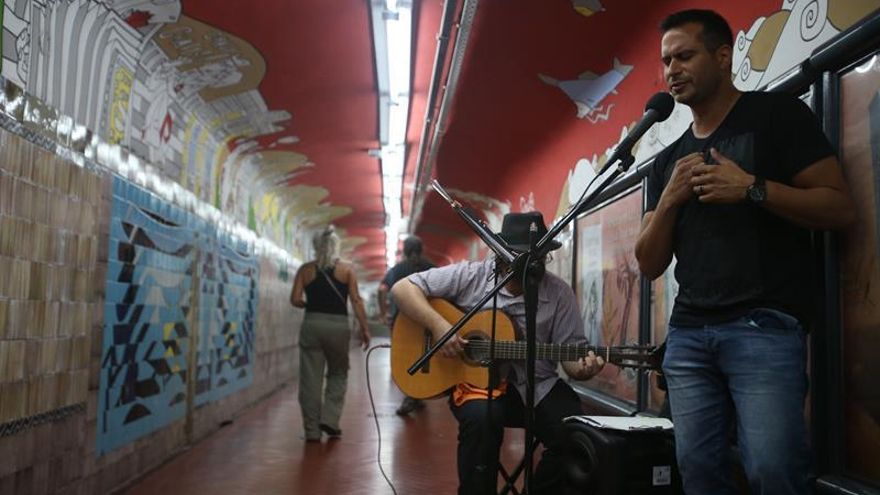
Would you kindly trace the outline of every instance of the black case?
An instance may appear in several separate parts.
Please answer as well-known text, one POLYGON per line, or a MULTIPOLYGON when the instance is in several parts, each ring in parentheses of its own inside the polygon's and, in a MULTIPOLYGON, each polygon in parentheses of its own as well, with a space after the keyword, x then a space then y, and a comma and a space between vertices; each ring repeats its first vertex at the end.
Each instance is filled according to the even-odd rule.
POLYGON ((610 495, 683 494, 680 477, 675 460, 675 445, 672 431, 643 430, 639 431, 621 431, 596 428, 581 422, 574 421, 566 424, 566 436, 564 452, 570 494, 610 495))

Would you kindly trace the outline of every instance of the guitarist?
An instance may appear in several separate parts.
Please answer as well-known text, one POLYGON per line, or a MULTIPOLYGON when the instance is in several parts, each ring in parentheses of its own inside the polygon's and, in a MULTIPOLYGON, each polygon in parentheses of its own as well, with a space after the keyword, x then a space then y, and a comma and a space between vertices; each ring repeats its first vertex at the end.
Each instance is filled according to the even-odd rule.
MULTIPOLYGON (((524 418, 525 362, 511 361, 499 365, 500 384, 494 389, 491 410, 487 406, 488 391, 465 383, 454 386, 450 400, 450 407, 459 424, 458 469, 460 495, 482 495, 496 492, 498 461, 504 425, 522 425, 524 418)), ((493 287, 496 274, 505 274, 511 268, 499 260, 488 259, 480 262, 463 262, 414 274, 394 284, 392 293, 400 311, 429 330, 438 340, 452 325, 429 305, 428 298, 442 298, 467 311, 493 287)), ((557 361, 540 360, 535 363, 535 437, 546 447, 533 479, 533 494, 558 493, 563 485, 564 477, 561 449, 563 438, 562 418, 583 413, 577 394, 557 374, 557 361)), ((536 340, 540 343, 571 344, 585 343, 584 330, 573 291, 563 280, 542 270, 539 283, 536 340)), ((522 252, 529 248, 529 227, 535 223, 540 238, 547 230, 540 212, 505 214, 500 235, 513 251, 522 252)), ((511 318, 519 339, 524 339, 526 319, 521 277, 515 276, 498 294, 498 307, 511 318)), ((585 380, 597 374, 604 365, 604 360, 591 353, 578 361, 561 363, 570 378, 585 380)), ((455 335, 439 352, 440 356, 451 357, 461 356, 465 340, 455 335)), ((557 249, 561 244, 554 242, 550 249, 557 249)))

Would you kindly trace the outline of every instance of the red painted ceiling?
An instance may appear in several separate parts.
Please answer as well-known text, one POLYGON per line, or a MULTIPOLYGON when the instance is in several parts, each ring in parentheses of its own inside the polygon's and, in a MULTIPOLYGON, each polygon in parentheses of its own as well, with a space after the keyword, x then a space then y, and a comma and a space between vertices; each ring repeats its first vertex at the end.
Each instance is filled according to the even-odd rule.
MULTIPOLYGON (((675 9, 706 5, 695 1, 669 1, 659 5, 653 0, 605 1, 605 10, 586 17, 576 12, 570 0, 485 0, 479 3, 457 90, 432 174, 446 186, 490 196, 509 203, 511 211, 520 211, 520 201, 531 197, 550 223, 556 214, 567 175, 578 159, 602 153, 616 142, 623 127, 640 117, 645 99, 664 87, 658 61, 658 20, 675 9), (606 100, 615 107, 608 121, 593 124, 575 117, 575 105, 558 89, 541 81, 539 73, 562 80, 575 79, 587 69, 601 75, 611 69, 614 57, 635 68, 606 100)), ((379 278, 385 270, 385 239, 379 161, 366 152, 379 147, 376 85, 368 1, 338 2, 323 0, 264 0, 248 4, 210 0, 183 1, 184 14, 220 28, 250 42, 266 58, 267 70, 259 89, 270 108, 287 110, 292 116, 286 132, 300 139, 286 148, 307 155, 316 166, 292 179, 293 183, 327 187, 332 204, 352 207, 355 211, 335 223, 348 234, 367 239, 352 254, 371 279, 379 278)), ((411 213, 410 197, 418 147, 422 132, 443 7, 442 0, 414 1, 413 83, 409 125, 404 216, 411 213)), ((425 240, 429 256, 440 263, 468 256, 470 233, 462 221, 435 194, 428 194, 417 231, 425 240)), ((736 32, 767 11, 770 0, 737 6, 735 12, 724 12, 736 32)))

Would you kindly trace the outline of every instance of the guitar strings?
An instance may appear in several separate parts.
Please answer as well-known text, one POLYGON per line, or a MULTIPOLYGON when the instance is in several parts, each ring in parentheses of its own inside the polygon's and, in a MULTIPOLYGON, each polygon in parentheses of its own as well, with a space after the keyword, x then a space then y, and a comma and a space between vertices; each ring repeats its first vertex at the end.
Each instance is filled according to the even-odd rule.
MULTIPOLYGON (((656 347, 639 345, 623 346, 595 346, 579 344, 562 345, 558 344, 537 343, 538 352, 552 359, 569 360, 577 360, 584 356, 590 351, 600 354, 604 353, 606 362, 613 362, 611 358, 622 361, 614 364, 630 367, 648 369, 654 369, 657 364, 652 364, 656 347)), ((524 342, 518 341, 496 341, 495 353, 498 358, 517 359, 525 356, 524 342)), ((485 340, 470 340, 466 346, 477 351, 486 352, 490 349, 491 343, 485 340)))

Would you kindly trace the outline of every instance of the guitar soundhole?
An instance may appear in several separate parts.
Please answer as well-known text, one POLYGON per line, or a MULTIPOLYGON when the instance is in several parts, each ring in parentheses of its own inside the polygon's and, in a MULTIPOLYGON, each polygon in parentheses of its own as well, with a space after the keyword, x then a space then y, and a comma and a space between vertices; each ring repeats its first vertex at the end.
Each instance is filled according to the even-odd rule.
POLYGON ((465 348, 465 361, 470 364, 482 366, 488 364, 489 354, 489 336, 481 331, 475 331, 467 334, 464 338, 470 342, 465 348))

